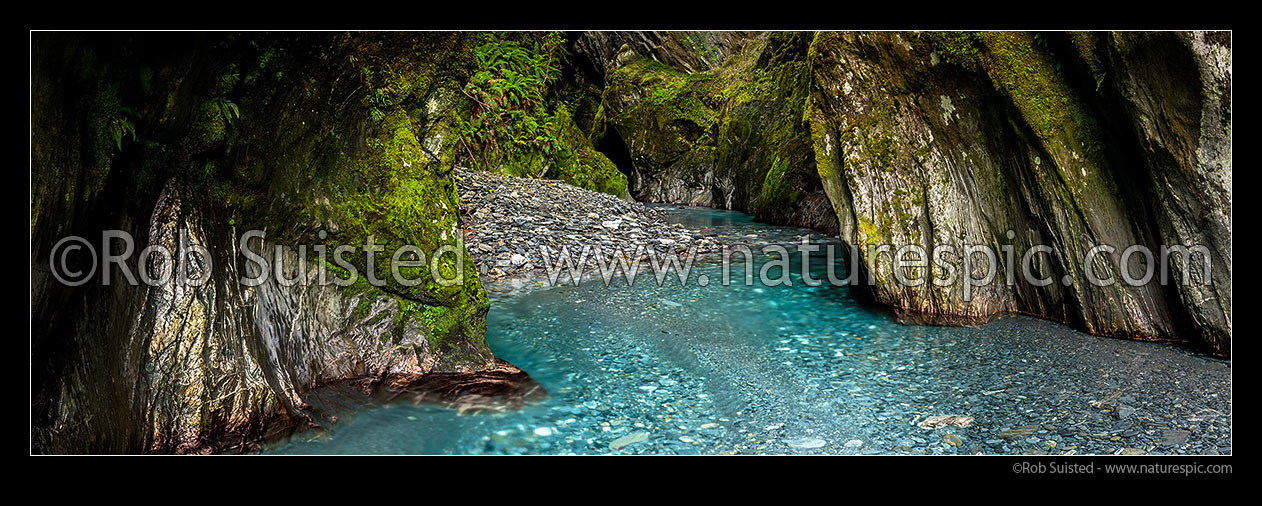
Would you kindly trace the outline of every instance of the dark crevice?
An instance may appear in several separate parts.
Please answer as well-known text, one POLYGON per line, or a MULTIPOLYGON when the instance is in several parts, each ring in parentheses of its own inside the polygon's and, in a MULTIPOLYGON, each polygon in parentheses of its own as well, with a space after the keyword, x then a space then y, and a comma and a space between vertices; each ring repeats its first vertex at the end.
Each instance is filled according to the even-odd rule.
POLYGON ((633 189, 639 187, 635 178, 635 171, 632 156, 629 148, 616 130, 610 127, 605 132, 597 141, 595 145, 596 150, 605 155, 628 179, 628 187, 633 189))

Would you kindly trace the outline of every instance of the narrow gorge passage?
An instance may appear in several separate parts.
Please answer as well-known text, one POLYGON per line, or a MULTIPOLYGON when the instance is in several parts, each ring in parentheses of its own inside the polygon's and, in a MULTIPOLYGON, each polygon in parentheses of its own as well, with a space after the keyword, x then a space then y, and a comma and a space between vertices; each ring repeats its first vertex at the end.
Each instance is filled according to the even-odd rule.
MULTIPOLYGON (((1197 463, 1196 474, 1230 474, 1233 429, 1231 30, 1024 31, 821 30, 41 31, 30 33, 30 454, 44 454, 947 455, 1003 455, 968 462, 1128 461, 1197 463)), ((970 471, 934 462, 925 472, 970 471)))
MULTIPOLYGON (((528 371, 551 396, 518 412, 470 415, 431 405, 396 404, 364 410, 330 431, 301 435, 271 453, 578 454, 1010 454, 1155 452, 1177 454, 1230 453, 1229 364, 1180 347, 1091 336, 1052 322, 1021 316, 1007 317, 977 328, 910 326, 897 323, 886 311, 857 301, 845 286, 805 286, 795 256, 791 286, 698 285, 694 278, 720 279, 720 265, 698 264, 691 285, 681 288, 673 277, 659 287, 650 273, 642 273, 632 287, 617 277, 607 289, 599 277, 586 283, 493 296, 486 340, 496 355, 528 371), (920 427, 928 418, 947 415, 972 417, 968 426, 920 427)), ((746 214, 708 209, 664 207, 667 219, 722 237, 756 236, 791 241, 811 231, 757 224, 746 214)), ((817 253, 811 259, 812 278, 824 280, 827 258, 817 253)), ((839 277, 845 269, 839 257, 833 267, 839 277)), ((734 277, 745 273, 735 256, 734 277)))

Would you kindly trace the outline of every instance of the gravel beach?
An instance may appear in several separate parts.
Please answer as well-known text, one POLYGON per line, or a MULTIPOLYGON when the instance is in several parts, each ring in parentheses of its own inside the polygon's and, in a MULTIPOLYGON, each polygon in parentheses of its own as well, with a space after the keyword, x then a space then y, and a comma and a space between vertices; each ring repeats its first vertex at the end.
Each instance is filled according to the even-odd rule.
POLYGON ((480 274, 492 280, 529 272, 544 273, 550 260, 555 266, 563 247, 571 253, 576 265, 584 248, 591 248, 585 263, 588 268, 597 268, 596 247, 609 259, 614 252, 633 258, 675 253, 681 257, 719 252, 722 246, 717 237, 665 221, 660 210, 639 203, 629 202, 607 194, 589 191, 552 180, 521 178, 474 170, 456 170, 456 180, 460 195, 461 221, 467 247, 478 265, 480 274), (544 249, 549 253, 548 261, 543 258, 544 249))

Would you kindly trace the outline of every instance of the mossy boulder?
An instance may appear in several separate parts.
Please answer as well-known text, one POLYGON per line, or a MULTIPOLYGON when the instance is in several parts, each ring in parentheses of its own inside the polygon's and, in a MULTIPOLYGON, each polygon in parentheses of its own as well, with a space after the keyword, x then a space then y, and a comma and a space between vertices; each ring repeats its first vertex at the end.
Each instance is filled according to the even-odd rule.
POLYGON ((595 149, 587 137, 571 118, 567 109, 562 105, 557 112, 555 120, 561 130, 559 147, 546 174, 549 178, 561 180, 578 187, 610 194, 626 199, 631 199, 627 186, 626 177, 609 158, 595 149))

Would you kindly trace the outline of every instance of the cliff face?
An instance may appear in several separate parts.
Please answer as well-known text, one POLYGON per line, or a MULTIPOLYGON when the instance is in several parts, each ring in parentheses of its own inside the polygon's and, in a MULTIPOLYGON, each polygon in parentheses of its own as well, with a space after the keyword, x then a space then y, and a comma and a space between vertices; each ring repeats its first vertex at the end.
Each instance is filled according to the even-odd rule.
POLYGON ((837 232, 845 244, 859 246, 860 277, 873 280, 865 295, 916 321, 975 324, 1007 311, 1024 312, 1066 322, 1094 333, 1144 339, 1197 341, 1224 355, 1230 344, 1230 36, 1214 33, 850 33, 694 34, 671 32, 638 35, 584 34, 577 39, 578 54, 593 61, 582 66, 603 72, 603 95, 590 135, 628 174, 629 189, 636 198, 743 210, 763 220, 837 232), (928 255, 942 248, 942 260, 961 266, 965 246, 986 246, 996 253, 998 269, 989 273, 975 261, 970 274, 978 280, 997 275, 1000 281, 965 287, 960 269, 895 267, 892 251, 904 245, 917 245, 928 255), (1132 286, 1122 281, 1122 252, 1131 245, 1147 246, 1154 258, 1131 254, 1125 267, 1132 278, 1141 278, 1148 269, 1173 281, 1132 286), (1022 281, 1023 255, 1035 246, 1049 246, 1054 253, 1031 256, 1031 278, 1051 281, 1043 287, 1022 281), (1162 255, 1161 246, 1206 247, 1212 267, 1206 276, 1200 253, 1162 255), (1116 248, 1090 257, 1088 253, 1099 244, 1116 248), (891 252, 870 251, 872 244, 891 244, 891 252), (1107 287, 1091 283, 1093 278, 1116 280, 1107 287), (1004 282, 1010 270, 1017 282, 1004 282))
POLYGON ((1144 169, 1139 182, 1148 189, 1147 212, 1163 244, 1198 244, 1208 247, 1212 270, 1206 278, 1198 267, 1177 256, 1170 266, 1173 277, 1191 276, 1195 283, 1177 285, 1175 303, 1190 320, 1189 330, 1219 353, 1228 353, 1231 341, 1231 58, 1229 33, 1118 33, 1101 42, 1106 60, 1117 77, 1111 84, 1138 141, 1144 169))
POLYGON ((819 34, 812 44, 811 128, 819 170, 840 221, 842 240, 851 243, 918 244, 930 252, 937 245, 986 245, 998 251, 1010 246, 1018 255, 1000 264, 1014 267, 1019 281, 980 287, 965 300, 961 284, 908 286, 896 282, 894 263, 865 254, 862 264, 877 279, 870 296, 909 315, 939 319, 982 320, 1002 311, 1019 311, 1064 321, 1094 333, 1150 339, 1189 339, 1202 342, 1218 353, 1228 352, 1230 329, 1230 136, 1222 111, 1229 109, 1229 96, 1220 86, 1229 80, 1229 48, 1209 42, 1204 34, 1064 34, 1036 35, 1014 32, 971 34, 819 34), (1140 244, 1159 256, 1161 245, 1199 246, 1212 252, 1211 280, 1190 272, 1192 282, 1124 284, 1123 267, 1136 279, 1151 267, 1158 277, 1167 264, 1174 281, 1190 269, 1183 255, 1148 260, 1133 254, 1123 266, 1123 249, 1140 244), (1039 261, 1035 275, 1056 281, 1042 288, 1020 280, 1021 255, 1035 245, 1049 245, 1056 253, 1039 261), (1094 257, 1087 273, 1084 264, 1092 247, 1103 244, 1117 249, 1094 257), (1118 281, 1110 286, 1090 284, 1088 275, 1118 281), (1157 74, 1166 65, 1180 68, 1157 74))
MULTIPOLYGON (((315 244, 362 246, 369 236, 386 247, 373 260, 385 267, 394 248, 410 244, 429 254, 442 246, 464 250, 458 231, 448 115, 467 75, 469 44, 461 34, 249 36, 215 35, 92 35, 37 34, 33 42, 32 293, 32 409, 35 452, 178 452, 252 448, 268 434, 318 420, 305 396, 318 386, 351 379, 407 385, 433 373, 468 373, 498 369, 484 339, 487 298, 470 260, 458 266, 450 253, 437 264, 442 279, 464 278, 450 287, 437 281, 428 268, 403 271, 417 286, 405 286, 379 269, 387 285, 374 287, 365 280, 367 256, 361 249, 343 256, 359 273, 358 282, 347 287, 288 281, 318 276, 315 244), (180 283, 177 276, 151 286, 126 284, 122 266, 111 265, 109 286, 98 277, 79 287, 65 286, 52 277, 49 262, 52 247, 62 236, 79 235, 98 245, 103 231, 118 229, 136 238, 127 270, 161 272, 161 261, 138 266, 136 251, 162 245, 179 257, 200 245, 207 254, 176 265, 202 285, 180 283), (247 245, 263 259, 248 262, 237 240, 249 229, 266 232, 247 245), (259 286, 243 286, 238 280, 264 270, 275 273, 259 286)), ((346 277, 346 270, 333 265, 328 275, 346 277)))
MULTIPOLYGON (((796 225, 835 234, 836 224, 814 167, 808 124, 803 121, 811 77, 806 55, 810 35, 793 33, 749 34, 738 33, 698 34, 672 32, 636 38, 664 41, 657 45, 625 44, 606 62, 590 66, 605 69, 601 106, 594 121, 592 136, 613 158, 622 158, 631 194, 641 201, 682 203, 746 211, 767 222, 796 225), (679 51, 699 56, 690 59, 678 55, 679 51)), ((599 34, 579 38, 579 48, 591 46, 615 37, 599 34)), ((610 55, 610 51, 588 51, 589 55, 610 55)))

